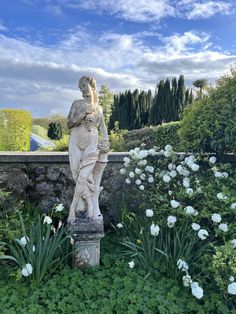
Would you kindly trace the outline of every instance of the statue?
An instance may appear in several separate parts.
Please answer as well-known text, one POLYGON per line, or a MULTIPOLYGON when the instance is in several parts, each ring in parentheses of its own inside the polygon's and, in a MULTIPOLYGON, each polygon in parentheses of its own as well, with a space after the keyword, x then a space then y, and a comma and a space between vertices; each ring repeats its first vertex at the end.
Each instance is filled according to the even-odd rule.
POLYGON ((71 225, 75 220, 77 211, 79 215, 84 216, 90 220, 102 219, 98 201, 99 195, 102 189, 100 186, 102 175, 107 162, 109 148, 109 144, 107 130, 103 117, 103 112, 102 108, 98 103, 98 97, 96 87, 96 81, 94 78, 83 76, 79 81, 79 87, 82 93, 83 99, 75 100, 72 105, 69 113, 67 125, 70 131, 69 148, 69 158, 72 175, 76 185, 75 187, 74 196, 70 208, 68 221, 71 225), (98 127, 103 137, 99 140, 98 127))

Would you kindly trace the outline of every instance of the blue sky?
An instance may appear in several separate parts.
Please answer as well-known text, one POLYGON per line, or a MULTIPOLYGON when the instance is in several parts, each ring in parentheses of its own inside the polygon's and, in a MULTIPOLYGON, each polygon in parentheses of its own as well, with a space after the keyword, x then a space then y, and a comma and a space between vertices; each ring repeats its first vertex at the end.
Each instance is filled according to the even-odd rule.
POLYGON ((0 108, 18 108, 30 110, 34 117, 46 116, 56 113, 66 115, 73 100, 81 97, 77 84, 79 78, 83 75, 90 75, 97 78, 98 86, 105 84, 114 92, 137 88, 154 90, 156 83, 163 78, 177 76, 184 74, 187 85, 191 85, 192 81, 199 78, 206 78, 212 83, 223 73, 236 63, 236 0, 198 0, 93 0, 2 0, 0 6, 0 108))

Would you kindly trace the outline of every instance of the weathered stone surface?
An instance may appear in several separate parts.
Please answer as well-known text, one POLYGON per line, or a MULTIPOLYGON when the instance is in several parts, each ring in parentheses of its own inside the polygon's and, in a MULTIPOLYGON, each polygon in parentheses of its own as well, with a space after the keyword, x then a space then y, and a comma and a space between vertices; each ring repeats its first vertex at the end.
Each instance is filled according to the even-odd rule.
POLYGON ((9 190, 12 191, 16 192, 17 194, 21 194, 25 192, 26 187, 29 185, 30 181, 28 176, 25 172, 20 169, 14 169, 7 175, 6 185, 9 190))
POLYGON ((47 169, 47 173, 46 176, 49 180, 53 181, 57 181, 60 175, 60 169, 55 167, 51 168, 53 167, 51 167, 47 169))

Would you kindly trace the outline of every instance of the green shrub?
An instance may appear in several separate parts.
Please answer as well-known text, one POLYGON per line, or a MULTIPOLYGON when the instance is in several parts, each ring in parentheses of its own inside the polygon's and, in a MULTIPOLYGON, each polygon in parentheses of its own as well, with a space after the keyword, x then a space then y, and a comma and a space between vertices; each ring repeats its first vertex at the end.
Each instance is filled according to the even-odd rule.
POLYGON ((30 151, 30 136, 32 125, 32 118, 30 112, 23 110, 8 109, 0 110, 0 150, 5 151, 30 151))
POLYGON ((47 134, 50 139, 56 140, 60 140, 63 136, 62 127, 60 123, 52 122, 51 122, 48 127, 48 132, 47 134))
POLYGON ((197 152, 214 152, 220 154, 228 152, 236 151, 236 71, 232 71, 231 75, 223 78, 219 81, 217 87, 210 92, 210 94, 201 100, 195 102, 189 107, 187 107, 183 114, 183 118, 180 122, 181 124, 181 128, 179 133, 182 140, 187 149, 197 152))
POLYGON ((47 130, 43 127, 39 125, 33 125, 32 129, 32 133, 41 137, 48 140, 49 139, 47 135, 47 130))
POLYGON ((129 151, 131 148, 135 147, 140 146, 140 144, 144 143, 146 148, 152 147, 154 145, 154 127, 143 127, 145 128, 129 131, 124 134, 124 138, 125 142, 124 147, 125 147, 125 151, 129 151))
POLYGON ((179 135, 178 136, 178 131, 180 128, 180 123, 178 122, 170 122, 168 123, 164 123, 154 128, 154 141, 155 145, 161 148, 163 148, 168 144, 172 146, 176 151, 183 151, 184 149, 182 144, 181 146, 181 141, 179 135))

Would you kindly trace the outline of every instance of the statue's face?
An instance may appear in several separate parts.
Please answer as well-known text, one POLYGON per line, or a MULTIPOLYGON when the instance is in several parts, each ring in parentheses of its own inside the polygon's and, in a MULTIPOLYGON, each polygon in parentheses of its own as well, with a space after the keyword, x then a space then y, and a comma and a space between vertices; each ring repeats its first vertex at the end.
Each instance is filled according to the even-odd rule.
POLYGON ((81 91, 83 95, 83 97, 89 98, 92 97, 93 91, 92 87, 90 85, 87 80, 83 80, 83 81, 80 86, 81 91))

